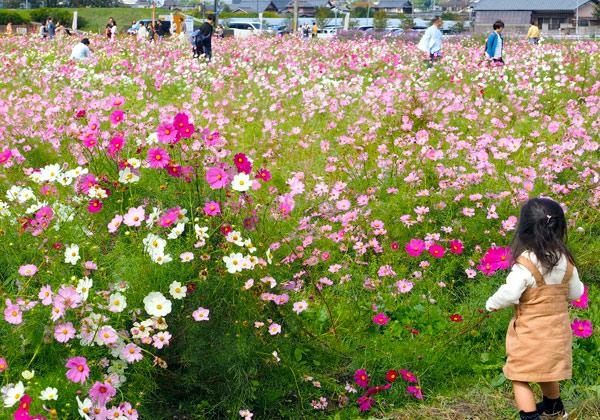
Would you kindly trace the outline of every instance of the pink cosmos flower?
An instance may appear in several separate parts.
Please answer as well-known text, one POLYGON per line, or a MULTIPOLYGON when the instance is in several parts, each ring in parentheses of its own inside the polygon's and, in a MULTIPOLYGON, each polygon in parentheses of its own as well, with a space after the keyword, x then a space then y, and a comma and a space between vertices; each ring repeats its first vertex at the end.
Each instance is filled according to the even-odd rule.
POLYGON ((169 164, 170 160, 169 153, 168 155, 167 151, 161 148, 152 148, 148 150, 147 159, 151 168, 164 168, 169 164))
POLYGON ((445 255, 445 250, 441 245, 437 244, 432 244, 428 249, 428 251, 433 257, 437 258, 441 258, 445 255))
POLYGON ((459 240, 451 240, 449 243, 450 247, 450 251, 451 253, 459 255, 463 253, 463 245, 461 241, 459 240))
POLYGON ((355 371, 354 377, 355 383, 361 387, 365 388, 368 387, 369 381, 369 377, 367 374, 366 370, 363 369, 359 369, 355 371))
POLYGON ((104 326, 99 329, 97 336, 104 344, 108 345, 113 344, 117 341, 118 337, 116 332, 112 327, 108 326, 104 326))
POLYGON ((171 338, 172 338, 172 335, 167 331, 163 331, 165 332, 160 332, 156 334, 152 337, 153 342, 152 345, 158 349, 162 349, 164 346, 168 346, 171 338))
POLYGON ((227 173, 221 169, 216 167, 212 167, 207 170, 206 175, 206 179, 212 189, 217 189, 222 188, 228 185, 229 178, 227 173))
POLYGON ((89 395, 92 400, 103 406, 111 399, 116 395, 116 389, 108 382, 101 383, 101 382, 96 381, 92 387, 89 391, 89 395))
POLYGON ((181 213, 181 209, 179 207, 170 209, 164 214, 160 217, 158 224, 162 227, 169 227, 178 220, 178 218, 181 213))
POLYGON ((187 114, 183 113, 179 113, 177 114, 176 114, 173 120, 173 125, 176 130, 181 130, 186 126, 189 124, 189 118, 187 114))
POLYGON ((423 398, 422 392, 420 386, 416 385, 417 386, 408 386, 406 390, 407 390, 407 392, 411 394, 416 398, 422 400, 423 398))
POLYGON ((114 157, 118 152, 122 150, 124 145, 125 141, 123 137, 117 136, 110 140, 108 150, 108 154, 112 157, 114 157))
POLYGON ((157 130, 158 138, 161 143, 167 144, 171 144, 177 142, 177 135, 178 131, 176 130, 174 126, 168 123, 163 123, 158 126, 157 130))
POLYGON ((31 264, 27 264, 20 267, 18 271, 21 276, 30 277, 31 277, 37 273, 38 269, 36 265, 31 264))
POLYGON ((118 229, 123 221, 123 216, 117 214, 114 217, 109 223, 107 227, 109 233, 115 233, 118 229))
POLYGON ((86 381, 89 376, 90 371, 85 357, 78 356, 69 359, 65 366, 69 369, 66 374, 66 378, 73 382, 82 384, 86 381))
POLYGON ((399 370, 399 374, 403 377, 404 380, 415 383, 417 382, 417 378, 416 377, 413 373, 407 370, 399 370))
POLYGON ((22 323, 22 313, 20 308, 18 304, 13 304, 9 298, 5 302, 7 306, 4 311, 4 317, 5 321, 13 325, 17 325, 22 323))
POLYGON ((125 115, 123 111, 119 109, 118 109, 114 111, 113 111, 110 116, 110 120, 112 124, 117 125, 121 122, 123 121, 125 115))
POLYGON ((574 335, 579 337, 586 338, 590 337, 593 332, 593 328, 591 320, 583 320, 575 319, 571 325, 572 330, 574 335))
POLYGON ((54 334, 55 339, 61 343, 69 342, 68 341, 75 337, 76 330, 73 328, 73 324, 69 321, 68 323, 56 325, 55 327, 54 334))
POLYGON ((103 204, 100 200, 96 199, 92 199, 89 203, 87 209, 89 213, 97 213, 101 211, 103 206, 103 204))
POLYGON ((205 142, 206 146, 213 146, 217 144, 219 142, 220 138, 220 133, 216 131, 212 133, 209 129, 205 129, 202 133, 202 138, 205 142))
POLYGON ((263 169, 258 170, 255 177, 257 179, 259 179, 265 182, 267 182, 271 179, 271 175, 269 171, 268 170, 263 168, 263 169))
POLYGON ((197 321, 208 321, 209 319, 209 309, 206 309, 202 307, 200 307, 192 313, 192 317, 197 321))
POLYGON ((140 347, 139 347, 133 343, 129 343, 122 349, 121 354, 125 360, 129 363, 133 363, 139 361, 143 359, 142 351, 140 347))
POLYGON ((420 256, 423 251, 424 251, 425 247, 425 242, 421 240, 417 239, 411 239, 407 244, 405 248, 408 254, 413 257, 420 256))
POLYGON ((234 163, 238 171, 238 172, 242 172, 248 174, 250 174, 252 170, 252 166, 246 155, 242 153, 239 153, 234 156, 234 163))
POLYGON ((583 309, 588 308, 589 304, 589 299, 588 290, 587 286, 584 286, 584 291, 581 297, 570 302, 575 307, 583 309))
POLYGON ((134 226, 139 227, 145 219, 145 212, 144 207, 140 206, 138 207, 133 207, 129 209, 128 213, 124 215, 123 219, 123 223, 128 226, 134 226))
POLYGON ((0 153, 0 164, 4 165, 8 163, 10 158, 12 157, 12 153, 11 150, 8 149, 1 152, 0 153))
POLYGON ((378 325, 386 325, 390 320, 391 319, 384 314, 386 313, 377 313, 373 318, 373 322, 378 325))
POLYGON ((204 207, 204 211, 206 215, 211 216, 215 216, 221 213, 221 211, 219 203, 214 201, 209 201, 211 202, 206 203, 204 207))
POLYGON ((365 395, 366 396, 362 396, 357 399, 357 403, 359 404, 359 410, 363 412, 366 411, 370 410, 375 403, 375 399, 368 397, 365 395))
POLYGON ((1 373, 8 369, 8 364, 5 358, 1 357, 0 358, 0 373, 1 373))

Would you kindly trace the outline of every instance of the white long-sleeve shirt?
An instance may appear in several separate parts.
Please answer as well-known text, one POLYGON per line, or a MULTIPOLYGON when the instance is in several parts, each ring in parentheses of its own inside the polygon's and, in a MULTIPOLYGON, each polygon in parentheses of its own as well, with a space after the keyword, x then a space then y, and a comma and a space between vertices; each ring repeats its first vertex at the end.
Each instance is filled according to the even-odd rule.
POLYGON ((442 47, 442 33, 440 29, 436 26, 432 24, 425 32, 421 40, 418 45, 418 48, 425 52, 432 54, 441 51, 442 47))
MULTIPOLYGON (((499 288, 494 295, 489 298, 486 303, 486 309, 490 311, 504 308, 518 304, 521 296, 527 288, 533 288, 537 287, 535 279, 528 269, 519 264, 514 264, 506 280, 506 283, 499 288)), ((551 272, 544 274, 544 270, 538 262, 534 253, 527 251, 522 254, 522 256, 532 261, 543 275, 546 284, 561 284, 567 268, 567 258, 563 255, 551 272)), ((569 288, 568 299, 573 300, 577 299, 584 293, 584 286, 579 277, 577 268, 574 268, 572 276, 569 282, 569 288)))

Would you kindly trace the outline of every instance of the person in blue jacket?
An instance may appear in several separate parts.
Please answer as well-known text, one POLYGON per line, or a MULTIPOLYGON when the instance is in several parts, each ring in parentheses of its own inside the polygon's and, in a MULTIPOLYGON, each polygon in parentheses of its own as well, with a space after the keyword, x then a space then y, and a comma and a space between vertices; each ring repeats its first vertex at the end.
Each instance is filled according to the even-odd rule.
POLYGON ((505 64, 502 57, 504 42, 502 35, 503 30, 505 25, 500 19, 493 24, 493 32, 489 36, 486 43, 486 54, 487 58, 491 60, 493 64, 500 65, 505 64))

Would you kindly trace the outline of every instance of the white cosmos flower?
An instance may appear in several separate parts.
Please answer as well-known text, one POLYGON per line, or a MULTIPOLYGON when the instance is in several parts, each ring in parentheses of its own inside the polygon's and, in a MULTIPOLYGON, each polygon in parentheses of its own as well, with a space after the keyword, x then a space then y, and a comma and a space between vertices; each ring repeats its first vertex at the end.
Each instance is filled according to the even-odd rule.
POLYGON ((228 256, 224 256, 223 259, 226 265, 227 271, 232 274, 242 271, 242 264, 245 257, 240 253, 233 253, 228 256))
POLYGON ((66 248, 65 251, 65 263, 69 263, 73 265, 77 264, 77 263, 81 257, 80 258, 79 251, 79 246, 76 244, 72 244, 66 248))
POLYGON ((242 192, 248 191, 251 186, 251 183, 249 175, 245 173, 239 173, 234 176, 234 177, 231 184, 232 188, 233 189, 237 191, 242 192))
POLYGON ((239 231, 232 231, 226 236, 226 240, 235 244, 239 246, 243 246, 244 245, 244 241, 239 231))
POLYGON ((133 173, 129 167, 126 167, 126 168, 120 171, 119 174, 119 182, 126 184, 134 183, 138 182, 140 178, 137 174, 133 173))
POLYGON ((126 297, 120 293, 112 293, 109 299, 109 309, 111 312, 118 313, 123 311, 126 307, 127 306, 126 297))
POLYGON ((207 234, 208 228, 209 227, 200 227, 200 226, 196 224, 194 227, 196 238, 196 239, 200 240, 201 239, 206 239, 210 236, 207 234))
POLYGON ((87 277, 83 277, 85 278, 79 280, 76 290, 80 295, 81 296, 83 301, 86 301, 88 297, 90 289, 92 288, 93 284, 93 280, 87 277))
POLYGON ((96 199, 103 199, 107 198, 107 194, 105 190, 100 186, 96 184, 90 187, 87 194, 89 198, 96 199))
POLYGON ((92 402, 89 398, 85 398, 83 402, 80 400, 78 396, 76 396, 76 398, 78 406, 78 411, 81 417, 85 419, 86 420, 90 420, 89 414, 91 413, 92 409, 92 402))
POLYGON ((179 281, 175 281, 173 282, 172 282, 169 288, 169 292, 174 299, 181 299, 185 297, 187 292, 187 287, 182 285, 179 281))
POLYGON ((167 237, 172 240, 177 238, 184 232, 185 228, 185 223, 178 223, 170 232, 167 237))
POLYGON ((127 163, 135 169, 139 168, 141 166, 141 162, 139 159, 135 158, 128 158, 127 161, 127 163))
POLYGON ((41 182, 53 182, 57 180, 61 173, 61 169, 60 165, 56 164, 51 164, 53 165, 48 165, 40 170, 40 176, 41 182))
POLYGON ((40 399, 45 401, 52 400, 57 400, 58 398, 58 391, 56 388, 48 387, 41 391, 40 395, 40 399))
POLYGON ((151 255, 160 255, 164 254, 164 250, 166 246, 167 241, 154 234, 150 234, 142 241, 145 246, 145 250, 151 255))
POLYGON ((143 300, 145 307, 146 312, 150 315, 160 317, 168 315, 171 311, 171 301, 165 298, 163 294, 159 292, 151 292, 143 300))
POLYGON ((151 257, 152 261, 160 265, 171 262, 172 261, 172 257, 168 254, 152 254, 151 257))
POLYGON ((18 382, 17 384, 10 384, 3 388, 4 404, 5 407, 12 407, 14 404, 19 402, 21 398, 25 393, 25 388, 22 382, 18 382))

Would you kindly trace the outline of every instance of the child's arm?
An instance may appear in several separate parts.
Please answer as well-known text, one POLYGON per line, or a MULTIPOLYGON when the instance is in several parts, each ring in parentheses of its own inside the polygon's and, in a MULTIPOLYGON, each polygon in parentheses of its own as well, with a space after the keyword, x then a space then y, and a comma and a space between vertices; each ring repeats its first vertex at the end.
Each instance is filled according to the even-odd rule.
POLYGON ((486 310, 491 311, 496 310, 512 306, 518 304, 520 297, 526 289, 531 283, 536 283, 532 276, 528 270, 519 264, 515 264, 507 277, 506 283, 499 288, 494 295, 489 298, 486 303, 486 310))
POLYGON ((575 300, 579 298, 583 295, 584 291, 584 285, 581 281, 579 277, 578 272, 576 267, 574 267, 572 276, 569 282, 569 292, 568 296, 569 300, 575 300))

